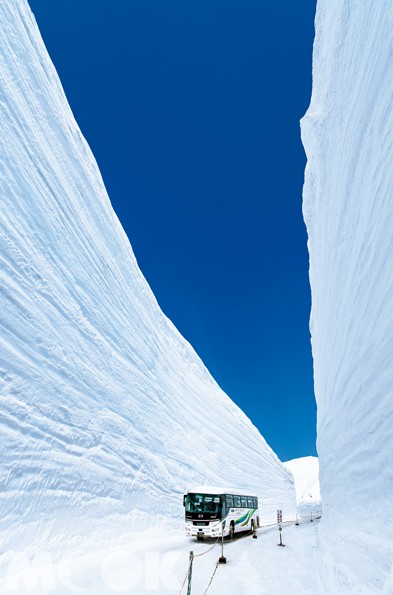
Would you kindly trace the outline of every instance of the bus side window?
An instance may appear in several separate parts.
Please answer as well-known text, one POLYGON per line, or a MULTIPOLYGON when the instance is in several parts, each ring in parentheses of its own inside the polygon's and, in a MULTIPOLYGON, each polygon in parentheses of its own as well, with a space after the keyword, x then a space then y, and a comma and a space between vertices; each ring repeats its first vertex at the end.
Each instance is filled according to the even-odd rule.
POLYGON ((228 496, 227 494, 226 499, 226 504, 227 508, 232 508, 234 507, 233 498, 232 496, 228 496))
POLYGON ((254 508, 254 502, 253 498, 247 498, 247 504, 249 509, 254 508))
POLYGON ((243 497, 241 497, 241 503, 243 508, 247 508, 247 498, 243 497))
POLYGON ((258 509, 258 498, 254 498, 255 502, 255 508, 258 509))
POLYGON ((235 507, 240 508, 241 506, 241 500, 239 496, 234 496, 234 505, 235 507))

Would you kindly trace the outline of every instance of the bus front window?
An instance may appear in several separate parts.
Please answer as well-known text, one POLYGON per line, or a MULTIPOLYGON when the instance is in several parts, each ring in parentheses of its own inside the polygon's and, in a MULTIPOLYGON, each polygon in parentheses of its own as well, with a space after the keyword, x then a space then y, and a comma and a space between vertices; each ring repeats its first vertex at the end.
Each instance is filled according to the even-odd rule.
POLYGON ((197 494, 187 494, 186 499, 186 512, 190 512, 207 513, 217 514, 221 512, 221 501, 219 495, 197 494))

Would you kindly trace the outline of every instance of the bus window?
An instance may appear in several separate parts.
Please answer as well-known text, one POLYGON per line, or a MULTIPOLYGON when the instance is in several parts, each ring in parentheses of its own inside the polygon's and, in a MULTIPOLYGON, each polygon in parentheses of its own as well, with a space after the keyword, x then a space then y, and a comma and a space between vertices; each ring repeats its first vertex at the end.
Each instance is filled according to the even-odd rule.
POLYGON ((247 502, 248 508, 255 508, 253 498, 247 498, 247 502))
POLYGON ((226 497, 226 504, 227 508, 233 508, 234 506, 233 497, 228 495, 226 497))
POLYGON ((258 509, 258 499, 256 498, 252 499, 254 500, 254 508, 257 509, 258 509))
POLYGON ((247 508, 247 498, 245 497, 241 497, 241 504, 243 508, 247 508))
POLYGON ((220 496, 218 495, 199 494, 189 493, 186 497, 186 512, 211 513, 219 513, 221 506, 220 496))
POLYGON ((235 507, 240 508, 241 506, 241 500, 239 496, 234 496, 234 505, 235 507))

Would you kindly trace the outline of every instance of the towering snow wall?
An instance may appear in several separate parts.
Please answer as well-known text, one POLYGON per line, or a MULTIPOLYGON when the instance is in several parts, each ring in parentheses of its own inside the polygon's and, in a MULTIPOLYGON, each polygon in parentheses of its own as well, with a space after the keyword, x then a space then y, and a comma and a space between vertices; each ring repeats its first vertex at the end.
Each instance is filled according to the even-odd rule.
POLYGON ((316 397, 318 408, 318 447, 321 489, 324 512, 320 534, 323 565, 322 584, 327 593, 393 593, 393 430, 393 131, 393 78, 392 74, 393 38, 393 4, 388 0, 357 2, 337 0, 318 0, 313 65, 313 91, 310 107, 302 122, 302 136, 308 159, 304 190, 304 214, 309 236, 310 272, 312 291, 311 325, 316 397))
POLYGON ((0 348, 1 400, 0 451, 1 462, 0 523, 2 550, 54 545, 62 549, 90 533, 105 539, 122 531, 145 528, 166 518, 173 522, 184 515, 181 495, 188 485, 205 483, 235 485, 259 494, 264 515, 273 515, 278 504, 290 514, 296 504, 292 479, 254 426, 219 388, 194 351, 163 314, 138 267, 127 238, 109 202, 97 165, 75 122, 26 0, 0 0, 0 145, 1 237, 0 348))

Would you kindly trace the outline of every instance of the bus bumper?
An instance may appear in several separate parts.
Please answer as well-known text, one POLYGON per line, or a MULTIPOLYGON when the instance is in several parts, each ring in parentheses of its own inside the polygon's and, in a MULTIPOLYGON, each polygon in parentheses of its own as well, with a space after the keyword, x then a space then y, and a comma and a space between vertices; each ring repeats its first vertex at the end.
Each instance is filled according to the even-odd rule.
POLYGON ((185 528, 186 536, 192 537, 207 538, 215 538, 221 536, 222 527, 221 523, 218 523, 206 526, 196 526, 191 523, 187 523, 185 528))

